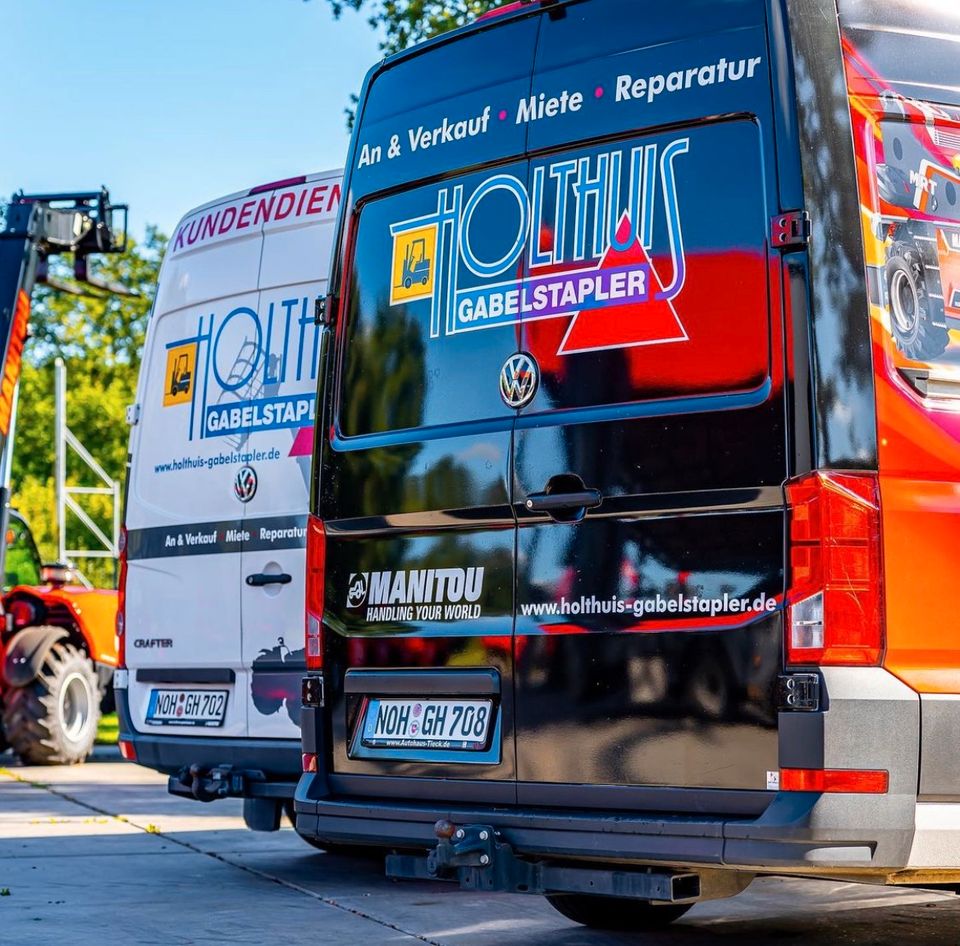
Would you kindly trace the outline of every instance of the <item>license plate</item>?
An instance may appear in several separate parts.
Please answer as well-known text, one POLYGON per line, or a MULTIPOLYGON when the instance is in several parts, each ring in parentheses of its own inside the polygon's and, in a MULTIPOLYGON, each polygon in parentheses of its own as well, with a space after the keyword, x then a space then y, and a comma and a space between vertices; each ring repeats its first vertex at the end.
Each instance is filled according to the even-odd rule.
POLYGON ((224 721, 227 703, 228 690, 196 690, 152 689, 145 721, 151 725, 187 726, 221 727, 224 721))
POLYGON ((471 700, 441 699, 431 700, 370 698, 365 716, 362 733, 362 745, 371 748, 417 748, 443 750, 482 751, 486 749, 493 711, 492 700, 471 700))

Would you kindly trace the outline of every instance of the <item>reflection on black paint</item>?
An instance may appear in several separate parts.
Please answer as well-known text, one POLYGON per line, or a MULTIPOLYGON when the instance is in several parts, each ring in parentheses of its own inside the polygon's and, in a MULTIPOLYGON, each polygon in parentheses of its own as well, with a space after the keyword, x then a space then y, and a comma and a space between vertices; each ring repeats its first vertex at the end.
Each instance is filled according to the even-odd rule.
POLYGON ((812 209, 813 234, 809 249, 812 286, 813 348, 812 354, 817 418, 816 466, 827 468, 877 468, 877 449, 872 359, 859 201, 852 145, 852 132, 834 0, 795 0, 789 22, 794 33, 796 85, 806 206, 812 209), (822 66, 825 59, 831 63, 829 69, 822 66))
POLYGON ((301 681, 305 665, 305 650, 290 651, 283 637, 279 637, 277 646, 270 649, 262 649, 252 665, 251 694, 253 704, 257 712, 265 716, 274 715, 284 708, 293 724, 300 727, 301 701, 301 681))

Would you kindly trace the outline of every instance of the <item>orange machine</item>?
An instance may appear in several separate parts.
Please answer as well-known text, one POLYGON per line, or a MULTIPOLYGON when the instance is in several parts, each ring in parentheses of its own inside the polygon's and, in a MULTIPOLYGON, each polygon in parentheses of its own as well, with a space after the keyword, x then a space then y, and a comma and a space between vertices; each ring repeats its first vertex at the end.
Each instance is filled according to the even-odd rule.
POLYGON ((41 565, 26 521, 13 512, 7 534, 7 580, 13 586, 2 598, 8 625, 0 638, 2 728, 0 738, 29 764, 57 764, 83 762, 92 751, 101 710, 112 701, 112 675, 117 663, 115 632, 117 594, 113 591, 91 589, 76 583, 70 569, 62 565, 41 565))

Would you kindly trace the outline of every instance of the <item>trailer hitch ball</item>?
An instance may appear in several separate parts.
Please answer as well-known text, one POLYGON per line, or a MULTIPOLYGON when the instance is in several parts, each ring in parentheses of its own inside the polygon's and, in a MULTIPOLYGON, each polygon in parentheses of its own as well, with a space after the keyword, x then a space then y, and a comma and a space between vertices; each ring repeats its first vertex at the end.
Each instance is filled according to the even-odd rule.
POLYGON ((456 826, 450 820, 442 819, 436 822, 434 828, 434 835, 440 840, 448 840, 452 838, 457 831, 456 826))

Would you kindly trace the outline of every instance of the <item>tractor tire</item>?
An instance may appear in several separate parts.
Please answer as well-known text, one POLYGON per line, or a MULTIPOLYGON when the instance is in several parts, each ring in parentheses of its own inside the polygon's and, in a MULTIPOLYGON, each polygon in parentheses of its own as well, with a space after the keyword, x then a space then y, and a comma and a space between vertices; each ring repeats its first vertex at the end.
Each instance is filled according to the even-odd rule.
POLYGON ((100 713, 100 697, 97 676, 92 663, 85 653, 68 642, 60 641, 53 646, 47 655, 36 679, 28 686, 10 689, 5 696, 2 719, 3 729, 12 748, 24 763, 34 765, 75 764, 84 762, 89 756, 94 745, 100 713))
POLYGON ((899 242, 894 244, 885 268, 885 278, 889 302, 891 327, 896 345, 905 356, 914 360, 925 362, 935 359, 945 351, 949 343, 949 332, 944 326, 934 325, 932 321, 933 308, 926 283, 925 272, 919 251, 910 243, 899 242))
POLYGON ((692 904, 672 904, 654 905, 648 901, 624 898, 574 894, 546 895, 547 902, 566 918, 592 929, 627 932, 642 932, 660 930, 681 917, 691 908, 692 904))

